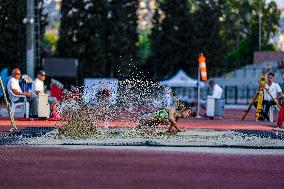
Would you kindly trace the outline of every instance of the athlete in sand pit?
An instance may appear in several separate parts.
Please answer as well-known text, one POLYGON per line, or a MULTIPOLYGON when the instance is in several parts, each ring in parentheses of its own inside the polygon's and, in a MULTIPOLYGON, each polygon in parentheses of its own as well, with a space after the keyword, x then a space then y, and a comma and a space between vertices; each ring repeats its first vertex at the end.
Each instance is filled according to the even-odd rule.
POLYGON ((191 108, 187 107, 183 107, 180 111, 173 108, 168 108, 160 109, 153 113, 142 116, 140 120, 140 124, 139 127, 142 128, 144 127, 149 128, 153 127, 152 128, 164 123, 168 125, 169 125, 168 133, 169 132, 174 132, 174 130, 175 128, 177 132, 184 132, 179 128, 177 123, 179 118, 185 118, 183 119, 189 118, 192 112, 191 108))

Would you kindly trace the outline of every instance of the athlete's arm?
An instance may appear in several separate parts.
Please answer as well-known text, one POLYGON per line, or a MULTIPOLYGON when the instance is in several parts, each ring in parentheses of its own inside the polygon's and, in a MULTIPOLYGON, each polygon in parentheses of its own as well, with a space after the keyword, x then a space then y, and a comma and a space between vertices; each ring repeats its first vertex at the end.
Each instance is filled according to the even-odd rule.
POLYGON ((169 114, 170 128, 174 127, 178 130, 176 131, 182 132, 182 130, 178 127, 177 122, 175 116, 176 110, 172 108, 170 109, 169 110, 169 114))

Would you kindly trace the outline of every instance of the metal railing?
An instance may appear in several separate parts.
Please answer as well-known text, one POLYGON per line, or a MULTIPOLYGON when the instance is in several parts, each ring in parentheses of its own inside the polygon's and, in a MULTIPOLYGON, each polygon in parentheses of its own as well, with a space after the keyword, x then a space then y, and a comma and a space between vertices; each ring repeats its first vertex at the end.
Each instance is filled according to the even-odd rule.
MULTIPOLYGON (((243 86, 223 86, 223 97, 225 100, 225 104, 242 104, 244 105, 249 104, 252 99, 256 93, 258 89, 258 87, 243 86)), ((176 96, 181 99, 190 103, 191 102, 196 102, 197 98, 197 89, 195 88, 173 88, 173 90, 176 96)), ((201 99, 206 99, 206 97, 212 93, 211 89, 207 88, 202 88, 201 91, 201 99)))

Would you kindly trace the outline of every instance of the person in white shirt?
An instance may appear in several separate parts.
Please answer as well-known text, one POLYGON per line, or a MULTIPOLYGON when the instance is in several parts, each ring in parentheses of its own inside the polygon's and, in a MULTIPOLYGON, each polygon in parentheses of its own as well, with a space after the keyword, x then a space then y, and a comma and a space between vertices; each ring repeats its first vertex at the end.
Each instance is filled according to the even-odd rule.
POLYGON ((268 114, 269 110, 272 105, 276 105, 276 104, 271 97, 272 96, 275 100, 279 100, 281 99, 283 95, 281 87, 276 83, 274 82, 275 76, 273 73, 269 73, 268 75, 268 79, 266 84, 266 88, 269 92, 271 95, 271 96, 268 94, 266 90, 264 90, 264 99, 262 104, 265 105, 265 109, 263 113, 263 110, 261 113, 264 117, 265 118, 269 121, 269 117, 268 114))
POLYGON ((26 96, 28 103, 29 101, 30 107, 30 117, 36 117, 37 115, 37 106, 36 99, 32 97, 32 93, 27 91, 23 92, 20 87, 19 82, 21 74, 21 72, 19 68, 15 68, 12 72, 12 76, 10 80, 8 81, 7 86, 8 93, 10 101, 14 103, 20 102, 24 102, 24 99, 25 98, 16 96, 17 95, 21 95, 26 96))
POLYGON ((221 99, 222 97, 223 90, 214 80, 210 80, 209 83, 209 87, 213 89, 212 95, 207 96, 207 98, 210 98, 221 99))
MULTIPOLYGON (((37 96, 41 93, 45 93, 44 88, 44 82, 46 78, 46 74, 45 71, 41 70, 40 70, 37 75, 37 78, 33 82, 32 87, 32 91, 35 96, 37 96)), ((57 100, 55 97, 49 97, 48 100, 49 105, 50 103, 50 109, 52 113, 55 107, 57 100)))
MULTIPOLYGON (((223 90, 214 80, 210 80, 209 83, 209 87, 214 90, 212 90, 212 95, 208 95, 207 98, 207 99, 210 98, 217 99, 221 99, 222 97, 223 90)), ((206 108, 208 100, 205 100, 200 103, 201 105, 201 109, 202 107, 205 111, 206 109, 206 108)), ((206 117, 206 114, 205 115, 206 117)))
POLYGON ((37 75, 37 78, 33 81, 32 86, 32 91, 34 95, 38 96, 40 92, 41 93, 44 93, 44 83, 43 81, 45 80, 46 76, 45 72, 41 71, 39 71, 37 75))

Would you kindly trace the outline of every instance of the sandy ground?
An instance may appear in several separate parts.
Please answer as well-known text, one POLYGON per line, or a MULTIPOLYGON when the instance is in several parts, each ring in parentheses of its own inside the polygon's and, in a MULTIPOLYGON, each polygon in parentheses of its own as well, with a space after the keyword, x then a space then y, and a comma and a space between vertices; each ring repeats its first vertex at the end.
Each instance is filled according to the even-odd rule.
POLYGON ((78 145, 101 146, 148 146, 181 147, 210 147, 215 146, 215 147, 260 148, 284 148, 284 137, 278 133, 277 136, 275 133, 267 131, 227 130, 197 129, 190 129, 185 132, 174 134, 165 134, 165 131, 161 129, 154 135, 149 135, 142 133, 132 129, 122 128, 115 128, 107 129, 101 128, 94 137, 86 139, 74 139, 67 137, 63 137, 55 130, 49 132, 45 135, 31 138, 26 138, 22 139, 20 135, 18 139, 12 144, 46 145, 78 145))
MULTIPOLYGON (((83 145, 135 145, 176 146, 203 146, 236 147, 273 147, 284 148, 284 135, 283 129, 276 131, 276 122, 254 122, 254 111, 250 112, 245 121, 241 121, 240 118, 243 113, 243 110, 226 110, 225 117, 221 119, 219 118, 213 120, 204 118, 200 119, 192 118, 188 120, 179 120, 179 126, 186 131, 175 135, 167 135, 163 134, 158 136, 156 135, 152 136, 140 135, 131 129, 138 123, 124 122, 115 122, 101 123, 99 130, 95 137, 81 140, 75 140, 64 137, 58 137, 57 134, 56 129, 52 131, 51 127, 56 128, 60 125, 57 121, 39 120, 28 121, 20 120, 17 121, 18 129, 14 136, 8 132, 9 128, 9 120, 0 120, 0 144, 19 144, 42 145, 70 145, 74 144, 83 145)), ((167 127, 162 125, 158 130, 158 132, 165 132, 167 127)))

